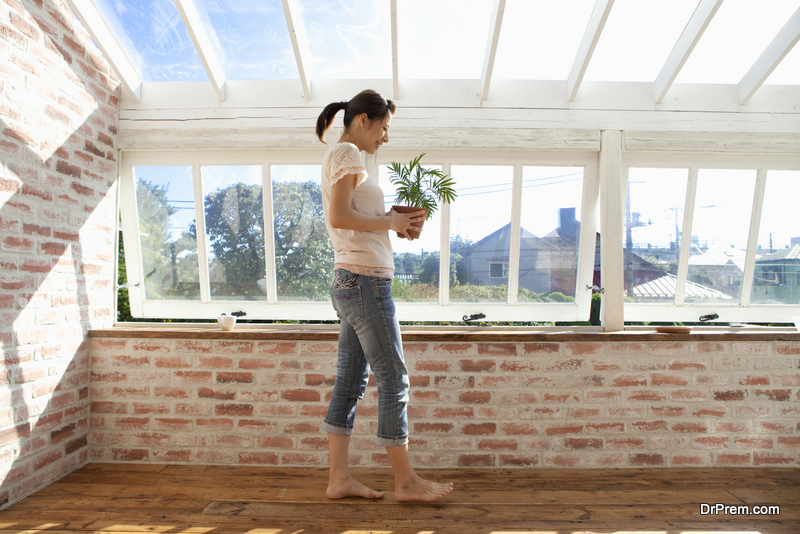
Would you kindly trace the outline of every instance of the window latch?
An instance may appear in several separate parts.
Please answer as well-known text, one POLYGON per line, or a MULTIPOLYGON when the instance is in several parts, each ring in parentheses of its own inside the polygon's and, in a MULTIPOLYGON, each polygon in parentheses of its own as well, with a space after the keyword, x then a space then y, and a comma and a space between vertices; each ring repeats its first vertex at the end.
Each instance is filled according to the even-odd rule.
POLYGON ((476 313, 478 314, 473 314, 468 316, 466 315, 463 316, 462 319, 464 322, 468 322, 476 320, 483 319, 486 317, 485 314, 481 313, 476 313))
POLYGON ((701 322, 705 322, 714 320, 719 318, 719 315, 715 313, 711 314, 705 315, 699 317, 699 321, 701 322))
POLYGON ((605 289, 597 286, 598 285, 586 285, 586 290, 593 290, 597 291, 602 294, 604 294, 605 289))

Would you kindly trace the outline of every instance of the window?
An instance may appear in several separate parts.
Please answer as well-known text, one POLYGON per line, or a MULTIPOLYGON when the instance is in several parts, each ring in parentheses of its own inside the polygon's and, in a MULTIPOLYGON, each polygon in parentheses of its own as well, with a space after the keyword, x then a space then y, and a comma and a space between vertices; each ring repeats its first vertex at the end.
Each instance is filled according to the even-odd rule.
MULTIPOLYGON (((800 297, 800 227, 793 216, 800 193, 800 161, 790 156, 623 153, 623 191, 627 192, 619 213, 604 214, 622 221, 622 234, 607 236, 620 244, 621 255, 601 266, 602 229, 599 225, 598 153, 431 149, 421 162, 454 177, 458 195, 452 205, 443 205, 424 226, 421 239, 409 241, 392 236, 396 274, 393 292, 401 321, 460 321, 462 316, 483 313, 489 322, 571 322, 588 320, 593 288, 603 288, 603 273, 619 264, 624 276, 624 321, 697 322, 700 316, 717 313, 719 322, 786 322, 796 315, 800 297)), ((150 318, 212 318, 220 313, 245 312, 248 319, 335 320, 329 296, 334 257, 322 215, 320 180, 321 149, 219 151, 135 151, 122 153, 120 204, 129 283, 132 315, 150 318)), ((384 149, 366 163, 383 187, 387 211, 395 201, 387 167, 393 161, 408 161, 419 154, 405 149, 384 149)))
POLYGON ((490 262, 490 278, 508 278, 508 262, 498 261, 500 262, 490 262))
MULTIPOLYGON (((129 289, 133 317, 210 319, 221 313, 243 312, 248 319, 336 319, 329 300, 334 254, 322 216, 320 150, 292 151, 290 155, 282 151, 124 152, 121 163, 121 216, 129 282, 139 284, 129 289)), ((596 154, 566 153, 545 164, 537 161, 542 155, 514 153, 471 154, 444 151, 427 155, 422 165, 438 168, 455 178, 458 197, 452 205, 443 205, 424 226, 421 239, 410 241, 393 238, 396 275, 393 292, 401 320, 459 321, 465 314, 484 313, 489 321, 585 320, 588 316, 590 291, 581 290, 592 278, 592 252, 595 223, 581 224, 584 206, 597 203, 596 154)), ((394 199, 387 166, 392 160, 407 161, 406 153, 386 151, 376 163, 388 210, 394 199)))
POLYGON ((673 166, 685 162, 683 167, 646 167, 642 162, 657 157, 637 154, 626 156, 639 164, 628 166, 624 246, 625 284, 626 292, 625 321, 654 320, 696 322, 700 316, 715 313, 721 322, 787 322, 792 315, 784 306, 797 303, 796 276, 800 262, 800 239, 793 240, 800 227, 789 214, 800 190, 800 171, 774 167, 798 164, 774 159, 727 155, 722 160, 708 156, 674 156, 670 158, 673 166))

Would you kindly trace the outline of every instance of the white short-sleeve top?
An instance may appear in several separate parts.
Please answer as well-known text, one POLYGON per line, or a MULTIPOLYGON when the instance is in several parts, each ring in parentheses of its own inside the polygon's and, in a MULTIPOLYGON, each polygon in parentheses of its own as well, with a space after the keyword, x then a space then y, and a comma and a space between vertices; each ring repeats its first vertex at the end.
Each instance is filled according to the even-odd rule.
POLYGON ((359 274, 376 275, 391 275, 395 269, 391 244, 388 230, 360 231, 332 228, 329 213, 332 186, 344 176, 352 174, 357 176, 356 186, 352 199, 352 209, 366 215, 381 216, 385 214, 384 195, 378 184, 368 176, 357 147, 351 143, 339 143, 330 147, 323 158, 321 180, 323 207, 327 230, 335 249, 335 264, 337 268, 345 268, 359 274))

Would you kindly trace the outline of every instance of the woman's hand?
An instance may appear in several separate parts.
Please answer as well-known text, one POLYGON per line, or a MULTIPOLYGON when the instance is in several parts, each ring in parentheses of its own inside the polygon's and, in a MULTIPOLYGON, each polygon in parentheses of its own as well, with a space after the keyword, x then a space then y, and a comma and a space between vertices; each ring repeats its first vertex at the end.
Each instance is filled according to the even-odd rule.
POLYGON ((401 213, 392 209, 386 214, 390 222, 390 229, 398 233, 400 238, 405 238, 412 242, 415 238, 410 235, 409 231, 413 229, 419 231, 420 229, 411 223, 423 221, 427 215, 423 209, 407 213, 401 213))

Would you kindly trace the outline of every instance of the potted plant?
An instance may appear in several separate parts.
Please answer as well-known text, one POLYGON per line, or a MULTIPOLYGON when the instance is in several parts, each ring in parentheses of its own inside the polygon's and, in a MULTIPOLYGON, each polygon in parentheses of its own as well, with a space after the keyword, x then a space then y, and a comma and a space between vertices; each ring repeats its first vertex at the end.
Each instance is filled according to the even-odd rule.
MULTIPOLYGON (((452 203, 457 196, 454 187, 455 181, 440 170, 424 168, 420 163, 424 153, 410 161, 407 165, 396 162, 392 162, 388 168, 391 170, 391 182, 396 188, 396 201, 400 204, 392 207, 395 211, 406 213, 422 209, 426 211, 425 219, 414 225, 422 228, 424 220, 428 220, 438 208, 438 204, 442 202, 452 203)), ((412 238, 418 238, 422 230, 409 232, 412 238)), ((398 237, 405 237, 405 235, 398 232, 398 237)))

